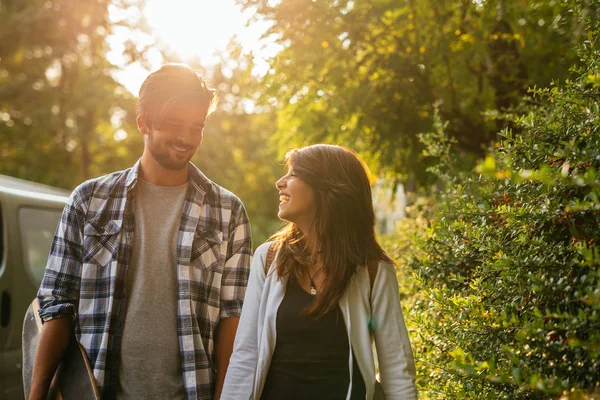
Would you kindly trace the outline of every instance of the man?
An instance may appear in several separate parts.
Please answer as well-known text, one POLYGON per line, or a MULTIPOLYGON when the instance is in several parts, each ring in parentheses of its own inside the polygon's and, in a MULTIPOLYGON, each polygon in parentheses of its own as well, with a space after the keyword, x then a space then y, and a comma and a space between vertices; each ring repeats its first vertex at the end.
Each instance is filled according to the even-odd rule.
POLYGON ((102 399, 219 399, 231 351, 247 283, 251 258, 250 228, 244 207, 236 196, 208 180, 190 161, 202 140, 205 120, 214 107, 216 93, 188 66, 170 63, 149 75, 140 89, 137 124, 144 137, 144 150, 141 158, 132 168, 85 182, 75 189, 65 208, 52 245, 45 275, 38 293, 40 312, 44 325, 35 359, 30 399, 44 399, 53 375, 73 331, 86 350, 102 399))

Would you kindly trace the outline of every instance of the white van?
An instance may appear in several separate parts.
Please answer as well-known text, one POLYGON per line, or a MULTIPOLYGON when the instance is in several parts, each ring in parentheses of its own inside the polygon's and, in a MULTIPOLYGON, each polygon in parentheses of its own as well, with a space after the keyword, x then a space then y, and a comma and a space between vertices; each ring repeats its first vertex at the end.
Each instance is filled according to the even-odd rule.
POLYGON ((27 308, 35 296, 43 275, 52 241, 65 204, 69 195, 68 191, 11 177, 0 175, 0 399, 10 400, 23 399, 21 333, 24 316, 27 308))

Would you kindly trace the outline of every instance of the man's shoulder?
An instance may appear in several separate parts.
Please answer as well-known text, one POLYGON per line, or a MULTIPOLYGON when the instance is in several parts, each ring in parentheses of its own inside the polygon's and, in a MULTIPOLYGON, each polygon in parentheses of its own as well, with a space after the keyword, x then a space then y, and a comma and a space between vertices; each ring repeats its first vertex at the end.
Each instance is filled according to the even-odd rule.
POLYGON ((223 209, 236 210, 242 207, 242 202, 236 195, 229 190, 221 186, 210 179, 194 164, 189 163, 190 181, 199 188, 206 194, 204 198, 204 203, 212 207, 215 207, 223 209))
POLYGON ((116 192, 122 192, 124 194, 127 181, 131 168, 114 172, 98 177, 87 180, 77 186, 73 191, 71 198, 78 199, 88 200, 92 197, 101 197, 105 198, 116 192))
POLYGON ((234 193, 227 189, 211 181, 211 190, 210 194, 207 199, 211 204, 211 205, 233 210, 236 210, 243 206, 242 201, 234 193))

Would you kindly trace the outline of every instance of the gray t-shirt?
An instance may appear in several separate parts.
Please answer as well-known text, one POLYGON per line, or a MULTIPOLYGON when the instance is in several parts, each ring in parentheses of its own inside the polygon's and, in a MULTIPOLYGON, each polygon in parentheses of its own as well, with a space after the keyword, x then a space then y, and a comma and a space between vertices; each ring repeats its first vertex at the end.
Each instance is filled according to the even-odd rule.
POLYGON ((127 306, 122 341, 117 399, 184 399, 185 395, 181 365, 177 319, 177 240, 183 205, 188 184, 176 187, 164 187, 153 185, 140 179, 137 183, 134 204, 135 226, 132 257, 127 274, 127 306))

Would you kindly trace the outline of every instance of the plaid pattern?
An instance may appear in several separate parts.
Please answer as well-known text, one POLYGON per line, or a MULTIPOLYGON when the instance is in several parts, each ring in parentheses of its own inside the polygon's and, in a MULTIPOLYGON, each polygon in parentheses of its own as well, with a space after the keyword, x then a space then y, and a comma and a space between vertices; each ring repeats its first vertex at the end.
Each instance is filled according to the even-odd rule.
MULTIPOLYGON (((41 307, 40 314, 43 321, 66 316, 76 318, 75 335, 86 350, 103 399, 114 399, 118 378, 120 349, 125 306, 127 269, 131 258, 134 230, 133 206, 139 166, 139 161, 132 168, 85 182, 75 189, 66 205, 52 244, 45 274, 38 293, 41 307)), ((186 399, 212 399, 214 387, 214 339, 215 329, 220 318, 240 316, 252 255, 250 227, 244 207, 236 196, 210 181, 195 166, 189 164, 190 180, 182 213, 177 246, 178 292, 178 334, 186 399)))

